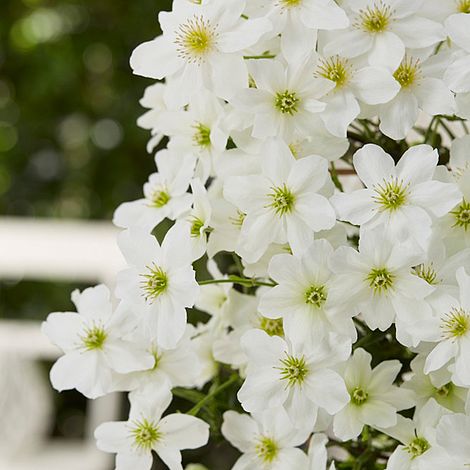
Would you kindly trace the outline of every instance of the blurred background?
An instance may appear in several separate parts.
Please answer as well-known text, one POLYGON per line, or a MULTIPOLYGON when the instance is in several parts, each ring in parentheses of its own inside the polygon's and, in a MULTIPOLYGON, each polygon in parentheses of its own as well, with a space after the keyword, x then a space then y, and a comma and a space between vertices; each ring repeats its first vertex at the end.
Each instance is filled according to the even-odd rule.
MULTIPOLYGON (((122 202, 140 197, 143 183, 154 169, 153 159, 144 151, 149 134, 136 126, 136 118, 145 111, 138 105, 145 87, 152 82, 132 75, 128 62, 132 49, 141 42, 159 34, 157 19, 158 10, 170 10, 171 0, 0 0, 0 470, 111 470, 113 459, 96 451, 89 439, 95 425, 104 419, 125 418, 127 404, 121 395, 90 402, 74 391, 57 394, 48 384, 48 370, 58 354, 37 329, 49 312, 73 310, 70 291, 100 282, 110 283, 121 262, 114 242, 115 232, 110 222, 114 209, 122 202)), ((204 454, 190 456, 193 461, 208 461, 204 454)), ((157 461, 155 468, 163 468, 157 461)))

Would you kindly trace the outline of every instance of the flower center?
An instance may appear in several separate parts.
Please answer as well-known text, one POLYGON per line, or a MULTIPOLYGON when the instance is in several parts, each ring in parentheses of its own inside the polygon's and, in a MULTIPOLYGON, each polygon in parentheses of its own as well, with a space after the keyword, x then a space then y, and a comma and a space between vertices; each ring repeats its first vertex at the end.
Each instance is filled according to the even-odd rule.
POLYGON ((272 439, 268 437, 262 436, 259 440, 258 444, 256 446, 256 452, 259 458, 263 460, 263 462, 268 463, 272 463, 278 454, 279 449, 277 443, 272 439))
POLYGON ((401 64, 396 70, 393 75, 395 79, 400 85, 403 89, 409 87, 415 83, 417 78, 419 77, 420 71, 419 59, 413 60, 414 59, 405 57, 401 64))
POLYGON ((431 285, 436 285, 440 283, 439 279, 437 279, 437 273, 435 269, 433 267, 432 262, 431 264, 427 266, 423 264, 420 265, 414 268, 415 272, 416 275, 427 282, 427 283, 431 285))
POLYGON ((392 178, 389 182, 385 181, 381 184, 374 185, 374 190, 376 194, 373 198, 376 203, 380 205, 383 210, 393 211, 396 210, 405 204, 407 200, 407 188, 402 181, 396 178, 392 178))
POLYGON ((404 449, 410 454, 411 454, 411 459, 414 459, 419 456, 425 453, 431 447, 428 441, 424 438, 420 437, 417 437, 411 441, 404 449))
POLYGON ((453 227, 458 227, 463 228, 466 232, 470 225, 470 202, 468 202, 464 199, 460 205, 453 211, 451 213, 454 217, 455 221, 453 227))
POLYGON ((359 18, 356 23, 356 27, 370 33, 374 34, 383 32, 387 30, 392 19, 392 10, 390 6, 384 4, 381 0, 377 0, 372 7, 368 7, 365 9, 359 11, 359 18))
POLYGON ((276 319, 271 319, 264 317, 260 317, 260 328, 266 332, 270 336, 277 336, 284 337, 283 322, 282 318, 276 319))
POLYGON ((445 315, 442 321, 441 326, 444 336, 448 338, 459 338, 467 334, 470 329, 470 314, 462 308, 454 308, 446 315, 445 315))
POLYGON ((283 114, 288 114, 292 116, 298 111, 298 106, 300 99, 295 92, 292 92, 287 90, 282 92, 277 92, 275 98, 275 106, 278 111, 283 114))
POLYGON ((351 402, 355 405, 359 406, 366 402, 368 398, 368 394, 363 388, 359 387, 355 387, 350 394, 351 402))
POLYGON ((344 86, 349 80, 351 76, 352 69, 347 59, 340 58, 339 56, 335 56, 327 59, 321 59, 317 74, 322 77, 334 82, 337 88, 344 86))
POLYGON ((168 278, 166 273, 159 267, 155 264, 151 267, 147 266, 148 272, 140 275, 144 278, 141 282, 141 286, 144 292, 145 300, 150 303, 154 301, 163 293, 167 290, 168 286, 168 278))
POLYGON ((193 238, 202 236, 201 235, 201 229, 202 229, 204 225, 204 221, 199 218, 195 217, 192 218, 192 223, 190 231, 191 235, 193 238))
POLYGON ((152 205, 157 208, 160 208, 164 206, 168 203, 171 198, 171 197, 165 189, 161 189, 163 190, 157 190, 153 192, 151 200, 152 200, 152 205))
POLYGON ((210 22, 201 16, 195 16, 187 20, 187 22, 179 26, 176 36, 175 42, 177 46, 178 55, 187 61, 191 63, 195 62, 200 64, 204 58, 215 46, 218 34, 216 30, 210 22))
POLYGON ((307 366, 306 361, 304 356, 299 357, 295 357, 290 355, 286 353, 286 358, 281 360, 280 359, 281 367, 278 368, 281 372, 281 380, 286 380, 289 387, 296 385, 301 385, 305 379, 309 371, 307 366))
POLYGON ((389 271, 385 268, 381 268, 379 269, 375 268, 371 270, 366 279, 369 283, 369 285, 374 291, 374 293, 381 293, 387 291, 393 286, 395 275, 389 271))
POLYGON ((195 128, 195 132, 193 135, 193 141, 198 147, 206 148, 211 146, 211 140, 210 136, 211 132, 211 129, 202 123, 198 123, 193 126, 194 130, 195 128))
POLYGON ((85 329, 85 334, 81 338, 83 344, 86 350, 91 350, 102 349, 105 342, 107 338, 107 334, 105 330, 102 326, 94 325, 85 329))
POLYGON ((162 437, 162 433, 160 432, 157 424, 153 422, 144 419, 141 421, 136 421, 132 424, 135 426, 131 429, 131 433, 134 440, 134 444, 139 448, 145 450, 151 450, 155 443, 162 437))
POLYGON ((445 398, 449 396, 452 391, 453 385, 451 382, 448 383, 439 388, 435 388, 435 394, 442 398, 445 398))
POLYGON ((313 305, 318 308, 321 308, 324 303, 326 302, 327 298, 327 294, 325 286, 316 286, 312 285, 305 293, 305 302, 308 304, 313 305))
POLYGON ((295 195, 287 187, 285 183, 282 187, 272 187, 272 192, 267 195, 271 198, 271 204, 267 207, 272 207, 275 211, 277 215, 282 216, 292 211, 294 207, 295 199, 295 195))
POLYGON ((458 0, 457 5, 457 11, 460 13, 464 13, 469 14, 470 12, 470 0, 458 0))

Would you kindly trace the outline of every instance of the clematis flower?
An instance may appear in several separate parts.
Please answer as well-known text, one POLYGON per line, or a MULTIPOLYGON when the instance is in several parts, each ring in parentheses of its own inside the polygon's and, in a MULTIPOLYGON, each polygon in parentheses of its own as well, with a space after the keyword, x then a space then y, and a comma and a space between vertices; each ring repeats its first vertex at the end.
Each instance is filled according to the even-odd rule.
POLYGON ((130 341, 124 338, 136 327, 120 308, 114 311, 111 302, 109 289, 103 285, 86 289, 81 293, 76 289, 72 294, 72 300, 76 306, 78 312, 51 313, 42 325, 42 332, 66 353, 53 365, 50 374, 51 384, 59 391, 67 390, 75 388, 88 398, 96 398, 111 392, 113 388, 113 381, 118 372, 122 374, 149 369, 153 366, 153 356, 136 343, 130 341))
POLYGON ((272 24, 267 18, 261 18, 245 20, 241 16, 245 9, 246 0, 227 0, 222 3, 218 2, 210 2, 199 5, 192 3, 176 3, 172 12, 160 12, 159 20, 163 35, 142 44, 135 49, 131 58, 131 66, 136 74, 157 79, 171 77, 165 96, 166 102, 174 108, 187 104, 193 94, 204 88, 212 89, 218 97, 230 99, 235 92, 247 85, 248 75, 243 56, 243 50, 255 44, 264 34, 272 29, 272 24))
POLYGON ((359 436, 365 424, 375 427, 386 428, 396 425, 397 420, 397 411, 410 408, 414 405, 413 395, 410 390, 401 389, 392 385, 402 366, 399 361, 384 361, 372 370, 371 365, 372 355, 360 348, 355 350, 352 356, 345 365, 343 375, 350 398, 349 404, 335 415, 333 423, 333 431, 336 436, 345 441, 359 436))
POLYGON ((238 252, 249 262, 257 261, 267 249, 270 243, 289 243, 294 253, 300 253, 312 242, 313 232, 331 228, 335 223, 334 212, 327 199, 319 193, 327 180, 327 160, 317 156, 309 156, 296 161, 286 144, 281 141, 270 141, 265 148, 263 155, 263 167, 261 175, 235 176, 227 179, 224 188, 224 197, 246 215, 242 221, 238 252))
POLYGON ((156 453, 171 470, 183 470, 181 449, 195 449, 206 444, 209 437, 209 425, 198 418, 180 413, 172 414, 162 417, 162 415, 171 402, 172 396, 165 383, 160 386, 147 387, 130 395, 131 406, 129 420, 124 422, 108 422, 100 425, 95 432, 98 448, 103 451, 116 454, 116 470, 149 470, 152 466, 152 450, 156 453))
POLYGON ((336 194, 331 200, 340 219, 359 225, 365 230, 378 226, 391 237, 400 240, 411 238, 426 251, 430 240, 433 217, 442 217, 460 201, 460 191, 455 184, 445 183, 432 179, 438 162, 438 152, 427 145, 417 145, 406 151, 396 165, 392 157, 386 153, 378 145, 368 144, 354 154, 354 169, 367 188, 349 193, 336 194))
POLYGON ((126 303, 136 316, 142 331, 146 336, 157 341, 158 346, 168 349, 174 348, 183 335, 186 327, 186 312, 185 307, 193 307, 199 291, 194 272, 191 264, 193 260, 189 239, 176 225, 168 231, 163 242, 159 244, 155 237, 139 229, 129 229, 122 233, 118 240, 120 248, 128 263, 129 268, 119 273, 117 280, 116 295, 126 303))
POLYGON ((306 441, 310 431, 296 428, 283 409, 279 409, 274 413, 270 410, 251 416, 230 411, 225 412, 223 416, 222 434, 231 444, 240 450, 243 454, 237 461, 233 468, 237 470, 248 470, 256 468, 262 468, 266 470, 298 470, 307 466, 307 458, 304 452, 297 447, 306 441))
POLYGON ((291 343, 277 336, 270 336, 262 330, 256 329, 246 332, 242 339, 242 346, 248 358, 245 381, 238 393, 238 398, 246 412, 259 412, 270 408, 274 412, 279 407, 283 406, 297 427, 314 425, 320 407, 330 414, 335 414, 345 406, 348 401, 348 395, 342 377, 331 368, 349 355, 350 343, 344 341, 338 344, 334 335, 323 343, 311 344, 291 343))

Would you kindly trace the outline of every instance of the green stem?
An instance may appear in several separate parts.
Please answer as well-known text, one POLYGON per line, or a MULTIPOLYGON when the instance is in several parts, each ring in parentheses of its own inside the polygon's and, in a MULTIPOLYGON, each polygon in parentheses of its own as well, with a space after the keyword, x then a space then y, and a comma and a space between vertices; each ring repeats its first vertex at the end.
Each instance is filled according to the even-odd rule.
POLYGON ((237 374, 233 374, 228 380, 220 385, 200 401, 192 408, 186 413, 189 415, 196 416, 202 408, 208 403, 217 395, 227 388, 231 386, 233 383, 237 382, 239 378, 237 374))
POLYGON ((443 121, 442 119, 439 119, 439 122, 440 124, 444 129, 450 138, 453 140, 455 139, 455 135, 454 134, 450 129, 443 121))
POLYGON ((273 282, 259 281, 254 278, 244 278, 236 276, 229 276, 228 278, 222 279, 214 279, 199 281, 199 285, 204 285, 226 283, 231 283, 248 286, 252 287, 259 286, 275 287, 277 284, 273 282))
POLYGON ((276 57, 276 55, 270 54, 265 54, 261 55, 248 55, 243 57, 243 58, 248 60, 251 59, 255 60, 260 59, 272 59, 276 57))
POLYGON ((334 162, 331 162, 331 165, 330 172, 332 180, 336 188, 340 190, 342 192, 344 192, 343 186, 340 180, 339 179, 338 175, 334 162))

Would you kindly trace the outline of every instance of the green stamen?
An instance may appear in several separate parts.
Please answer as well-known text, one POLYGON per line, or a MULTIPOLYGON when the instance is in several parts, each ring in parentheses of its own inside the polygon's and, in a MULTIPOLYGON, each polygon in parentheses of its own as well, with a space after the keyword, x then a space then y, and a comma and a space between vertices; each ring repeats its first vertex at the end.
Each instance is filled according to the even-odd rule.
POLYGON ((90 328, 86 328, 85 333, 81 338, 84 346, 87 350, 91 350, 102 349, 105 342, 107 338, 107 334, 105 330, 102 326, 98 326, 94 325, 94 326, 90 328))
POLYGON ((152 195, 152 205, 155 207, 160 208, 164 206, 168 203, 171 198, 167 191, 165 190, 158 190, 160 191, 155 191, 152 195))
POLYGON ((285 183, 282 187, 272 187, 272 192, 267 195, 272 199, 271 204, 267 207, 272 207, 275 211, 277 215, 282 216, 292 211, 294 206, 295 201, 295 197, 293 193, 289 190, 285 183))
POLYGON ((327 299, 327 294, 325 286, 312 286, 305 292, 305 303, 316 306, 317 308, 321 308, 327 299))
POLYGON ((417 437, 411 441, 404 449, 405 450, 410 454, 411 454, 411 458, 412 460, 418 457, 426 452, 431 447, 428 441, 424 438, 420 437, 417 437))
POLYGON ((275 100, 275 107, 283 114, 288 114, 292 116, 298 111, 298 106, 300 99, 295 92, 291 92, 287 90, 285 91, 276 93, 275 100))
POLYGON ((258 444, 256 446, 256 452, 259 458, 261 458, 263 462, 267 463, 271 463, 274 461, 278 454, 279 449, 277 444, 272 438, 262 436, 259 440, 258 444))
POLYGON ((143 421, 136 421, 132 424, 135 426, 131 429, 131 433, 134 440, 134 444, 139 448, 143 450, 150 450, 153 448, 154 444, 158 442, 162 436, 162 434, 159 430, 158 426, 155 422, 151 422, 146 419, 141 420, 143 421))
POLYGON ((193 126, 194 130, 195 128, 195 132, 193 135, 193 140, 196 145, 203 148, 207 148, 211 146, 211 129, 203 124, 202 123, 198 123, 193 126))
POLYGON ((444 336, 448 338, 459 338, 467 334, 470 329, 470 314, 462 308, 453 308, 443 319, 441 326, 444 336))
POLYGON ((455 221, 453 227, 458 227, 463 228, 466 232, 470 227, 470 202, 468 202, 464 199, 460 205, 455 210, 450 212, 454 217, 455 221))
POLYGON ((431 264, 427 266, 423 264, 418 266, 414 268, 415 272, 416 275, 427 282, 427 283, 431 285, 436 285, 440 283, 439 279, 437 279, 437 273, 435 269, 433 268, 432 263, 431 264))
POLYGON ((405 57, 405 58, 397 69, 393 75, 395 79, 400 85, 403 89, 409 87, 416 82, 416 80, 420 73, 420 67, 418 58, 414 62, 413 59, 405 57))
POLYGON ((156 300, 156 298, 166 291, 168 287, 168 278, 165 272, 161 268, 154 264, 152 267, 147 266, 148 273, 140 275, 145 279, 141 282, 141 286, 144 292, 145 297, 146 301, 151 303, 156 300))
POLYGON ((350 394, 351 400, 351 401, 354 405, 359 406, 366 402, 367 401, 369 396, 367 392, 363 389, 360 387, 355 387, 350 394))
POLYGON ((379 0, 375 2, 373 7, 368 7, 365 9, 360 11, 358 20, 355 25, 357 28, 373 34, 380 33, 386 31, 390 25, 392 13, 390 6, 384 5, 382 1, 379 0))
POLYGON ((403 182, 395 178, 382 184, 378 184, 373 187, 377 195, 373 197, 374 201, 381 206, 381 210, 395 211, 406 203, 407 199, 407 186, 405 186, 403 182))
POLYGON ((309 371, 307 366, 305 356, 296 357, 286 354, 286 358, 281 360, 282 367, 277 368, 281 371, 281 380, 286 380, 289 387, 296 385, 301 385, 305 379, 309 371))
POLYGON ((271 319, 264 317, 260 317, 260 328, 266 332, 270 336, 277 336, 284 337, 283 322, 282 318, 276 319, 271 319))
POLYGON ((327 79, 331 81, 335 82, 337 88, 344 86, 350 79, 352 70, 348 60, 337 56, 322 60, 318 68, 318 75, 327 79))
POLYGON ((374 290, 374 293, 378 293, 380 294, 392 288, 394 282, 395 276, 394 274, 390 272, 385 268, 379 268, 381 269, 373 268, 370 272, 366 278, 366 281, 369 282, 369 286, 374 290))

